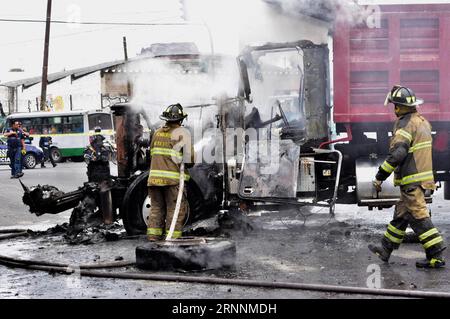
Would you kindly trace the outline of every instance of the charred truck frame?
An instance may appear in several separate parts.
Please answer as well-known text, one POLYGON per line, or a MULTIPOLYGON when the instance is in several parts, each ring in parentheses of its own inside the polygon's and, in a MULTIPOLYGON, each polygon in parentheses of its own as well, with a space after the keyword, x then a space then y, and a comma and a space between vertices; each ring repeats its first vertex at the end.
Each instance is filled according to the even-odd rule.
MULTIPOLYGON (((215 133, 211 138, 215 146, 215 161, 203 161, 195 164, 189 171, 191 178, 188 183, 188 196, 191 213, 188 220, 192 222, 222 212, 235 212, 257 209, 277 209, 281 206, 295 208, 307 205, 328 207, 333 214, 337 198, 342 159, 340 151, 320 149, 320 145, 330 139, 329 121, 330 117, 330 103, 329 54, 327 45, 316 45, 308 41, 274 44, 246 48, 237 60, 240 77, 240 83, 237 96, 231 97, 224 96, 214 97, 212 103, 199 105, 185 105, 187 112, 207 108, 215 113, 215 133), (256 133, 250 139, 249 131, 256 133), (256 146, 256 152, 251 151, 256 146)), ((147 227, 146 222, 151 205, 148 195, 147 183, 150 160, 149 138, 143 138, 142 127, 154 130, 144 105, 128 104, 116 104, 111 108, 114 116, 116 135, 118 176, 113 178, 112 195, 114 212, 118 209, 128 234, 144 234, 147 227)), ((57 213, 79 204, 81 194, 94 194, 96 189, 89 183, 76 192, 68 194, 54 193, 59 196, 49 197, 45 205, 37 203, 45 192, 26 189, 26 201, 34 214, 57 213)))
MULTIPOLYGON (((216 126, 218 134, 213 137, 214 144, 219 146, 216 154, 220 159, 213 163, 199 162, 189 170, 191 178, 188 184, 188 195, 192 221, 223 211, 246 211, 254 209, 278 209, 282 206, 295 208, 307 205, 328 207, 333 214, 336 203, 342 159, 340 151, 319 149, 320 144, 329 139, 328 123, 330 112, 329 100, 328 49, 326 45, 315 45, 307 40, 293 43, 273 44, 247 48, 238 59, 241 82, 238 96, 230 98, 225 96, 217 97, 211 105, 184 106, 188 108, 216 108, 216 126), (264 156, 257 156, 249 151, 252 143, 264 146, 264 156), (264 173, 268 158, 275 159, 276 166, 272 172, 264 173), (256 140, 249 140, 246 136, 250 128, 257 132, 256 140), (271 148, 271 141, 279 139, 276 148, 271 148), (263 122, 261 113, 269 118, 263 122), (228 134, 229 129, 233 130, 233 134, 228 134)), ((147 185, 149 158, 136 161, 131 150, 137 147, 132 143, 138 139, 131 128, 142 125, 140 120, 145 119, 144 112, 138 105, 122 104, 112 107, 116 119, 119 174, 118 180, 121 184, 115 197, 121 204, 121 215, 128 233, 143 233, 147 227, 145 221, 151 204, 147 195, 147 185), (135 162, 147 163, 141 168, 133 167, 135 162)))
MULTIPOLYGON (((392 85, 401 83, 411 87, 426 102, 421 111, 430 121, 435 131, 433 150, 435 177, 437 181, 446 181, 445 198, 450 199, 450 169, 448 160, 450 144, 450 91, 447 86, 450 67, 448 58, 450 38, 450 5, 404 5, 400 6, 381 6, 380 26, 374 29, 364 25, 352 26, 337 23, 334 38, 333 90, 331 88, 329 49, 327 45, 316 45, 308 41, 272 44, 246 48, 238 58, 237 63, 240 74, 240 84, 237 97, 218 96, 210 104, 190 105, 186 101, 167 101, 166 105, 179 102, 191 112, 215 109, 215 120, 205 126, 217 130, 208 143, 217 146, 215 150, 216 161, 200 161, 189 171, 188 196, 191 213, 188 219, 192 222, 222 212, 243 212, 255 209, 277 209, 281 206, 295 208, 307 205, 326 206, 333 215, 336 202, 381 208, 390 207, 398 200, 399 193, 388 180, 384 185, 382 193, 374 196, 371 183, 377 168, 388 152, 389 135, 395 119, 391 108, 382 106, 386 95, 392 85), (337 134, 348 133, 345 138, 332 139, 331 127, 334 123, 337 134), (273 170, 265 170, 272 160, 277 164, 273 170), (249 138, 248 130, 255 132, 257 137, 249 138), (251 152, 256 143, 258 152, 251 152), (366 134, 375 133, 375 139, 366 134), (261 146, 265 152, 259 156, 261 146), (333 102, 329 96, 334 91, 333 102), (230 128, 234 133, 228 134, 230 128)), ((117 146, 118 176, 113 179, 112 195, 114 211, 119 210, 128 234, 144 234, 151 203, 147 194, 147 182, 150 159, 148 147, 149 139, 143 138, 141 127, 145 125, 151 130, 155 130, 143 105, 119 104, 112 107, 115 119, 117 146)), ((64 194, 52 189, 26 189, 25 199, 35 214, 56 213, 78 205, 80 198, 98 193, 95 185, 88 184, 76 192, 64 194)), ((184 67, 188 72, 191 65, 198 65, 203 56, 185 58, 184 67)), ((211 65, 201 72, 215 72, 211 65)), ((158 113, 165 105, 154 105, 158 113)), ((170 63, 181 64, 177 58, 170 63)))

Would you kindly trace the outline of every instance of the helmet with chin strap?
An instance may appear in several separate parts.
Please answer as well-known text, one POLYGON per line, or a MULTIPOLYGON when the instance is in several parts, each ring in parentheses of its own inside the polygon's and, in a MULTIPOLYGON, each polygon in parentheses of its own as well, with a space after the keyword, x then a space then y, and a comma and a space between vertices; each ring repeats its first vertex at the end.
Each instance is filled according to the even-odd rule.
POLYGON ((395 85, 388 94, 385 101, 385 106, 389 103, 394 103, 392 104, 413 108, 424 103, 423 99, 418 99, 412 89, 398 85, 395 85))
POLYGON ((160 119, 161 119, 167 122, 180 122, 184 120, 187 116, 187 114, 183 111, 183 107, 178 103, 177 104, 173 104, 167 107, 160 117, 160 119))

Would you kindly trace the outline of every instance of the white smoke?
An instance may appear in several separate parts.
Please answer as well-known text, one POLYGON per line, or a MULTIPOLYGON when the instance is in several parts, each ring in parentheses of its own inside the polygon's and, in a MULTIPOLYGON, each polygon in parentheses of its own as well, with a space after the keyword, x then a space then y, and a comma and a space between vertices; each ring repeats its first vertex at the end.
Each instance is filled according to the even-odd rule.
POLYGON ((188 106, 207 104, 213 104, 215 97, 225 94, 230 97, 235 97, 238 91, 239 77, 235 57, 222 57, 219 62, 212 66, 209 58, 200 56, 199 59, 175 62, 164 58, 146 58, 130 63, 129 79, 132 87, 132 104, 143 107, 149 116, 152 123, 159 122, 159 116, 164 109, 171 104, 180 103, 188 114, 188 121, 192 122, 200 119, 199 117, 213 119, 213 113, 217 111, 214 106, 209 106, 192 108, 188 106))
POLYGON ((352 25, 360 24, 366 22, 377 10, 371 5, 369 6, 359 5, 358 0, 272 0, 272 2, 279 4, 283 10, 285 14, 294 15, 298 15, 303 14, 312 16, 316 18, 339 22, 346 22, 352 25))

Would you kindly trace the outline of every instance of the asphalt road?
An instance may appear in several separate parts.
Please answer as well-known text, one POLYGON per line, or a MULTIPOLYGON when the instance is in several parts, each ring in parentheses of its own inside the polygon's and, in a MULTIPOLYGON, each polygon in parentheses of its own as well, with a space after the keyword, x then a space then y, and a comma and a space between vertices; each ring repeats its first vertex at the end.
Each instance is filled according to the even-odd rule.
MULTIPOLYGON (((415 260, 424 257, 420 244, 404 244, 392 257, 388 264, 382 263, 368 251, 367 244, 379 241, 392 214, 392 210, 372 211, 352 205, 337 205, 335 219, 331 219, 326 210, 315 209, 296 212, 264 212, 250 217, 257 228, 248 234, 234 231, 231 235, 237 246, 236 268, 232 270, 188 274, 196 276, 214 276, 222 278, 237 278, 269 281, 278 281, 366 287, 373 268, 378 268, 380 287, 394 289, 450 292, 450 278, 448 269, 435 271, 415 269, 415 260)), ((0 298, 219 298, 245 299, 250 298, 374 298, 373 296, 334 294, 318 292, 237 287, 233 286, 105 279, 58 275, 42 272, 0 267, 0 298)), ((126 240, 90 245, 71 246, 66 244, 61 236, 39 238, 19 238, 0 242, 0 254, 27 259, 47 260, 74 264, 112 261, 119 257, 133 262, 135 247, 144 243, 145 239, 126 240)), ((31 215, 21 202, 22 191, 18 181, 9 179, 9 173, 6 168, 0 168, 0 180, 4 183, 0 195, 0 229, 18 226, 22 228, 45 229, 58 223, 67 222, 70 212, 58 215, 37 217, 31 215)), ((26 171, 23 180, 28 186, 48 183, 67 191, 75 189, 85 181, 85 165, 81 163, 64 163, 55 168, 39 169, 26 171)), ((431 207, 434 221, 448 242, 450 241, 450 209, 448 203, 442 199, 442 192, 438 192, 431 207)), ((141 272, 132 266, 122 271, 141 272)), ((445 254, 448 261, 450 256, 448 249, 445 254)), ((165 274, 181 274, 170 272, 159 272, 165 274)))

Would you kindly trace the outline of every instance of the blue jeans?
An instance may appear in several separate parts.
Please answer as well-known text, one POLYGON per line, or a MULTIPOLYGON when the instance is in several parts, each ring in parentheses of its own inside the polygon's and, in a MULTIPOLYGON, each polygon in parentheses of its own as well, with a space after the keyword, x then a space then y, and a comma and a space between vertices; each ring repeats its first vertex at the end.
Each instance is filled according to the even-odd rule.
POLYGON ((8 155, 10 159, 11 175, 12 176, 16 176, 16 175, 21 173, 22 171, 22 159, 21 148, 12 148, 8 149, 8 155))

